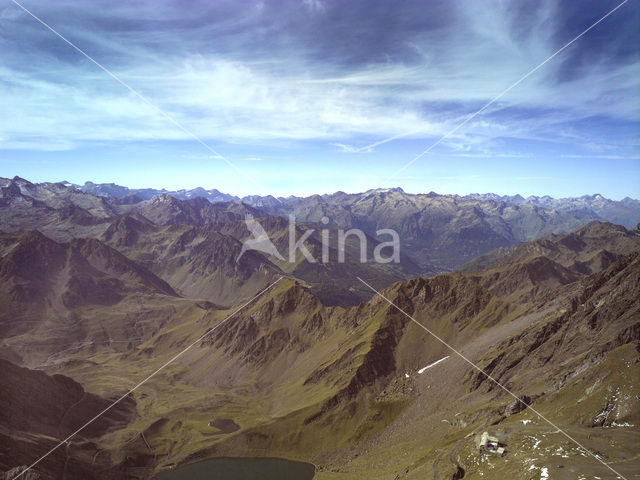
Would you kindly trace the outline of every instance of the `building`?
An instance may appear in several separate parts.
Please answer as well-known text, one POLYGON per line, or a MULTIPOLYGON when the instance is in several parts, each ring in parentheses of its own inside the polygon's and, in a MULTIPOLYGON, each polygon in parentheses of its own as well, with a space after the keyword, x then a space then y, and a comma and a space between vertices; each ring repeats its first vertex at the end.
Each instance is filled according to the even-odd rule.
POLYGON ((498 438, 491 436, 485 431, 479 438, 476 442, 478 445, 480 452, 484 452, 485 451, 502 457, 506 454, 504 446, 501 446, 498 438))

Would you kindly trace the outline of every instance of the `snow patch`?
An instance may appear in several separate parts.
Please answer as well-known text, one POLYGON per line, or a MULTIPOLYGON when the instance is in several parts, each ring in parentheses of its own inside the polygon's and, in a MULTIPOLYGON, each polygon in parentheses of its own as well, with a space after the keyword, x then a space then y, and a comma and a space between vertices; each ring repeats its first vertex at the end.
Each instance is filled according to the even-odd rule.
POLYGON ((613 421, 610 426, 604 426, 604 428, 617 427, 634 427, 634 425, 630 424, 627 422, 617 423, 619 422, 613 421))
POLYGON ((418 370, 418 374, 421 374, 428 369, 432 367, 449 358, 449 355, 446 356, 439 360, 418 370))
POLYGON ((540 470, 540 480, 545 480, 549 478, 548 468, 546 467, 538 467, 534 464, 531 464, 528 470, 530 471, 535 470, 540 470))

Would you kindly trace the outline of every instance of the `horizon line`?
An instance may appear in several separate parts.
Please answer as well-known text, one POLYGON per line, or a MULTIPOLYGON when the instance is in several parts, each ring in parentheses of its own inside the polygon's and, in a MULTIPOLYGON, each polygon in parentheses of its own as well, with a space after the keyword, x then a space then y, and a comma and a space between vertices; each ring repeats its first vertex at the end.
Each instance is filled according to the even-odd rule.
MULTIPOLYGON (((491 192, 447 193, 439 193, 435 191, 413 193, 406 191, 401 186, 391 187, 375 187, 364 191, 348 192, 339 189, 333 192, 315 193, 304 195, 295 195, 253 194, 241 196, 219 190, 217 187, 206 188, 201 186, 190 188, 171 189, 154 187, 131 187, 112 182, 102 182, 98 183, 88 180, 83 185, 64 180, 56 181, 34 182, 18 175, 11 177, 0 177, 2 179, 13 181, 20 179, 35 185, 44 183, 61 184, 80 189, 88 183, 98 186, 111 185, 130 190, 133 194, 137 190, 154 190, 160 192, 156 195, 188 192, 199 189, 209 192, 213 190, 238 200, 243 200, 249 197, 273 198, 277 200, 294 198, 301 199, 310 198, 316 196, 324 197, 338 194, 355 195, 362 195, 377 192, 394 191, 413 196, 424 195, 433 195, 455 197, 490 196, 503 197, 519 197, 525 200, 533 197, 538 199, 549 198, 555 200, 569 200, 600 196, 606 200, 617 202, 627 200, 640 201, 639 197, 635 198, 630 195, 626 195, 618 200, 607 197, 597 192, 593 193, 587 193, 577 196, 557 197, 547 194, 537 194, 523 195, 519 193, 511 194, 502 194, 491 192)), ((202 196, 199 198, 207 198, 202 196)))

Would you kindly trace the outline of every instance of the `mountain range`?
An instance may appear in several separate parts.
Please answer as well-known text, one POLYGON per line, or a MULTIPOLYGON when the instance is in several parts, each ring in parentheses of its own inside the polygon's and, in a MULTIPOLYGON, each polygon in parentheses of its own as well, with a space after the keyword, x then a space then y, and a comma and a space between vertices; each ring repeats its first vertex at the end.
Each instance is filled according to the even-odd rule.
POLYGON ((233 199, 182 198, 167 191, 148 196, 113 185, 77 188, 64 183, 33 183, 15 178, 0 180, 0 373, 5 386, 0 393, 0 469, 8 480, 158 368, 175 359, 115 407, 29 471, 32 478, 145 479, 195 461, 216 457, 285 457, 315 464, 317 479, 608 478, 612 472, 597 459, 631 479, 640 465, 637 448, 640 408, 638 379, 640 242, 638 201, 613 202, 597 196, 558 200, 487 196, 410 195, 398 189, 275 200, 257 196, 250 202, 233 199), (339 229, 360 228, 367 234, 369 251, 376 243, 376 229, 394 228, 402 240, 399 264, 359 263, 358 244, 348 242, 342 264, 332 243, 329 263, 312 263, 298 256, 292 263, 258 251, 247 251, 237 260, 247 237, 246 215, 256 218, 279 250, 285 251, 291 212, 297 216, 296 235, 314 229, 306 244, 316 258, 321 255, 323 227, 333 239, 339 229), (497 436, 508 452, 504 458, 480 451, 474 442, 485 430, 497 436), (606 220, 605 215, 625 220, 621 226, 606 220), (197 340, 179 359, 175 355, 197 340))
MULTIPOLYGON (((499 195, 487 192, 487 194, 449 195, 441 195, 464 201, 466 200, 490 201, 518 205, 529 205, 573 213, 584 218, 607 220, 629 227, 634 227, 640 202, 629 197, 616 201, 608 199, 599 194, 585 195, 580 197, 555 199, 549 196, 543 196, 499 195)), ((216 189, 205 189, 201 187, 171 191, 164 189, 133 189, 110 183, 96 184, 88 181, 83 185, 72 184, 65 181, 63 185, 76 188, 84 192, 103 197, 122 199, 121 201, 146 200, 162 194, 168 194, 175 198, 186 200, 197 198, 205 198, 212 202, 231 202, 244 203, 269 210, 292 211, 291 205, 295 205, 306 198, 293 196, 281 197, 252 195, 240 197, 224 193, 216 189)), ((373 189, 356 195, 358 199, 380 193, 397 192, 406 197, 418 197, 423 196, 405 193, 400 187, 387 189, 373 189)), ((333 203, 337 199, 349 196, 343 192, 337 192, 333 194, 317 195, 310 197, 319 202, 333 203)), ((440 196, 432 192, 425 195, 440 196)))
POLYGON ((596 194, 573 198, 554 199, 548 196, 501 196, 493 194, 440 195, 433 192, 425 194, 408 194, 400 188, 376 189, 357 194, 336 193, 303 197, 248 196, 241 198, 222 193, 217 190, 196 189, 172 191, 145 189, 130 189, 112 184, 95 184, 88 182, 79 190, 99 196, 132 202, 139 199, 148 199, 161 194, 168 194, 174 198, 186 200, 205 198, 212 202, 234 202, 256 207, 271 215, 287 216, 293 214, 298 222, 317 223, 325 216, 338 226, 346 229, 358 227, 374 237, 377 229, 393 228, 402 235, 406 252, 426 271, 448 271, 481 254, 498 247, 533 240, 549 233, 565 233, 592 220, 607 221, 634 229, 640 217, 640 201, 627 197, 617 202, 596 194))
MULTIPOLYGON (((2 206, 12 203, 12 208, 0 210, 6 229, 23 229, 24 217, 20 213, 20 203, 29 207, 34 206, 39 218, 28 219, 30 226, 37 229, 47 228, 47 221, 58 231, 51 234, 69 238, 77 230, 84 236, 89 225, 105 228, 106 220, 121 214, 138 213, 158 224, 182 223, 222 230, 225 222, 244 219, 247 213, 257 217, 276 216, 286 218, 293 214, 298 223, 319 225, 324 216, 330 222, 328 228, 359 228, 374 239, 379 229, 392 228, 401 236, 403 253, 425 273, 450 271, 470 260, 493 249, 533 240, 548 234, 566 233, 593 220, 608 221, 634 229, 640 217, 640 201, 627 198, 620 201, 609 200, 597 194, 577 198, 555 199, 548 197, 533 197, 485 195, 468 195, 408 194, 399 188, 370 190, 360 194, 335 193, 330 195, 283 198, 252 196, 241 199, 212 190, 197 189, 173 192, 149 189, 131 189, 113 184, 95 184, 88 182, 79 188, 66 182, 34 184, 18 177, 0 180, 2 206), (64 228, 46 218, 55 209, 58 217, 68 221, 64 228)), ((236 238, 244 239, 236 231, 236 238)))

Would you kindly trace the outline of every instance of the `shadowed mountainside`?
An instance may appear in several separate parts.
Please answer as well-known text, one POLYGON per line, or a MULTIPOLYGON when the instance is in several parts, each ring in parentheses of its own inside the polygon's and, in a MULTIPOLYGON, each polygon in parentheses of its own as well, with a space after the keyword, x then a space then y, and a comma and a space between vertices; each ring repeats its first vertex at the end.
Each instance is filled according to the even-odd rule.
POLYGON ((166 281, 184 296, 195 298, 202 298, 219 304, 234 304, 245 298, 249 298, 253 293, 274 280, 283 272, 260 253, 253 251, 242 252, 242 243, 231 236, 222 234, 208 229, 186 225, 174 224, 167 226, 159 226, 140 216, 123 215, 113 221, 102 236, 103 240, 139 264, 147 268, 166 281))
MULTIPOLYGON (((82 386, 70 378, 59 374, 50 376, 40 371, 26 369, 0 358, 0 383, 11 388, 0 389, 0 470, 5 471, 21 465, 29 465, 87 422, 111 403, 111 399, 105 399, 85 391, 82 386)), ((62 446, 42 460, 38 468, 38 479, 75 478, 119 478, 119 474, 111 470, 114 466, 109 452, 100 448, 93 440, 123 428, 136 417, 136 403, 128 397, 85 428, 68 443, 62 446)))

